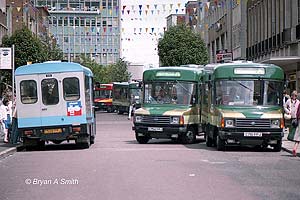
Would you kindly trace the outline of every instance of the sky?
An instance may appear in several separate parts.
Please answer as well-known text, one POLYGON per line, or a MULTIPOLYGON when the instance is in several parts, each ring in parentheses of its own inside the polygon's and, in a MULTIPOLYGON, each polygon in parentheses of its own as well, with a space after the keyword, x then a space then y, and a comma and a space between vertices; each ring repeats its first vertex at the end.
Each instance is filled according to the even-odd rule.
POLYGON ((171 14, 185 14, 185 4, 189 1, 183 0, 121 0, 121 46, 122 52, 121 56, 127 61, 131 63, 145 64, 143 65, 148 66, 159 67, 159 59, 157 53, 157 49, 158 39, 161 38, 163 33, 166 28, 166 17, 171 14))

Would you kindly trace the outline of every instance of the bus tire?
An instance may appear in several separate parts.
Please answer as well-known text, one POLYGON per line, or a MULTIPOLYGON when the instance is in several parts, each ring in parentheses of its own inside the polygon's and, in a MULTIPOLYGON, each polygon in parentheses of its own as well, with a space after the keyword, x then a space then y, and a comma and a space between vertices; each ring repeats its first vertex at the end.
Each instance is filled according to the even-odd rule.
POLYGON ((225 149, 225 140, 222 140, 218 134, 216 144, 218 152, 219 151, 224 151, 225 149))
POLYGON ((192 127, 190 127, 186 130, 188 131, 181 136, 181 140, 182 144, 190 144, 195 143, 196 139, 196 132, 194 128, 192 127))
POLYGON ((150 139, 148 136, 138 136, 138 133, 134 134, 136 135, 136 139, 139 144, 147 144, 150 139))
POLYGON ((205 136, 206 146, 208 147, 212 147, 214 143, 213 139, 209 137, 209 134, 206 134, 205 136))
POLYGON ((281 140, 277 140, 277 144, 273 145, 272 145, 274 153, 275 152, 280 152, 282 147, 282 140, 280 139, 281 140))
POLYGON ((121 115, 125 112, 120 110, 120 109, 118 109, 117 114, 121 115))
POLYGON ((94 144, 95 142, 95 136, 90 136, 90 144, 94 144))
POLYGON ((90 135, 86 136, 83 136, 79 138, 76 139, 76 143, 79 147, 80 148, 85 149, 89 148, 91 143, 90 142, 90 135))
POLYGON ((54 140, 50 141, 53 142, 55 144, 59 144, 63 142, 63 140, 54 140))

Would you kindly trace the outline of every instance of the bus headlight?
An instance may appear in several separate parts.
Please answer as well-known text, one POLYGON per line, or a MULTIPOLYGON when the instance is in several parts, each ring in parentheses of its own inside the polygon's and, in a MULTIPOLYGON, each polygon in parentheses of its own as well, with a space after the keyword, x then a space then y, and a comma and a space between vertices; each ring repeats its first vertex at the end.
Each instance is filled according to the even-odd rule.
POLYGON ((170 124, 179 124, 180 122, 180 117, 176 116, 177 117, 171 117, 170 122, 170 124))
POLYGON ((278 119, 275 119, 271 120, 271 128, 280 128, 280 120, 278 119))
POLYGON ((234 120, 232 119, 225 119, 225 127, 235 127, 234 120))
POLYGON ((142 120, 142 116, 135 116, 135 122, 140 123, 142 120))

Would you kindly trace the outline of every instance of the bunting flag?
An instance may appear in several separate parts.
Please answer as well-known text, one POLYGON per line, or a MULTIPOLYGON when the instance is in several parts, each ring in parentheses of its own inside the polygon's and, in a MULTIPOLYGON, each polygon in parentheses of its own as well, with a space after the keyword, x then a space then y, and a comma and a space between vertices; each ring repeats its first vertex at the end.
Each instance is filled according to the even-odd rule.
POLYGON ((128 15, 130 12, 130 10, 127 10, 128 15))
POLYGON ((134 5, 131 6, 132 10, 134 10, 134 5))
POLYGON ((125 4, 123 7, 123 11, 126 7, 126 6, 125 4))
POLYGON ((22 7, 17 7, 17 11, 20 12, 21 8, 22 7))
POLYGON ((178 13, 178 9, 175 9, 176 15, 178 13))
POLYGON ((142 5, 139 5, 139 9, 141 10, 142 9, 142 5))
POLYGON ((157 9, 157 4, 154 4, 154 8, 157 9))
POLYGON ((151 10, 152 16, 154 14, 154 10, 151 10))
POLYGON ((146 5, 147 9, 149 9, 150 5, 146 5))
POLYGON ((173 5, 174 4, 170 4, 170 9, 172 9, 173 5))
POLYGON ((179 3, 177 4, 178 8, 181 6, 181 3, 179 3))

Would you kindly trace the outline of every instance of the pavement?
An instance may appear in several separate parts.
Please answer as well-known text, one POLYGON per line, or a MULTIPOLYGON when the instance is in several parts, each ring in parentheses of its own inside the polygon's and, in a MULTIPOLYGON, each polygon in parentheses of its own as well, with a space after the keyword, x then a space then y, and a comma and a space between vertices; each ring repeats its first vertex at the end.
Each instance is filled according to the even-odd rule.
MULTIPOLYGON (((13 154, 18 151, 23 149, 22 146, 22 144, 15 145, 3 142, 3 138, 0 138, 0 159, 7 157, 13 154)), ((284 135, 282 145, 282 150, 283 150, 291 154, 292 154, 293 147, 295 143, 291 141, 287 140, 288 130, 286 130, 284 135)), ((297 150, 297 156, 300 157, 300 144, 297 150)))

